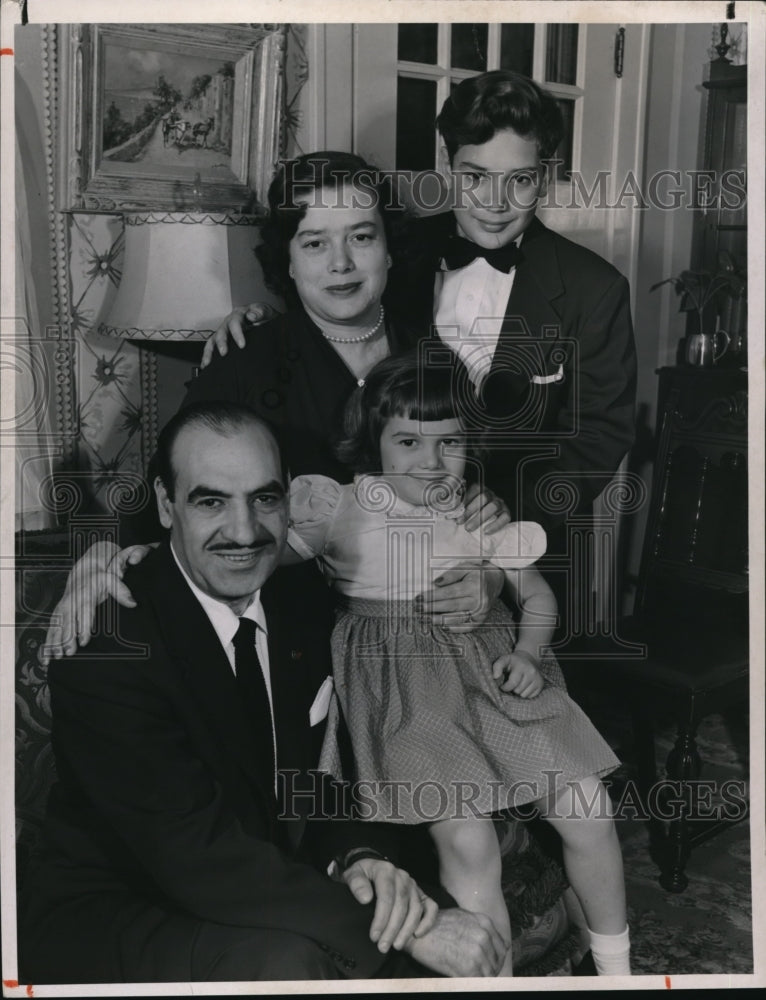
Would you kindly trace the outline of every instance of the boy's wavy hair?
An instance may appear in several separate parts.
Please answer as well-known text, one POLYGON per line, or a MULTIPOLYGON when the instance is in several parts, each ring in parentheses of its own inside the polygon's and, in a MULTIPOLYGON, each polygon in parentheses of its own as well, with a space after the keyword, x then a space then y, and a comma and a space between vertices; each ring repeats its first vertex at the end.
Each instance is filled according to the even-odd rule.
POLYGON ((476 461, 467 463, 466 478, 475 478, 476 463, 483 461, 486 453, 466 406, 462 402, 474 391, 466 369, 446 346, 432 363, 424 362, 418 350, 387 358, 377 364, 366 377, 364 384, 354 391, 345 408, 342 436, 335 446, 336 456, 356 473, 381 472, 380 438, 386 423, 393 417, 425 421, 437 421, 458 418, 475 444, 469 448, 469 457, 476 461))
POLYGON ((563 115, 555 98, 527 77, 508 70, 495 70, 466 79, 457 86, 445 102, 435 123, 448 151, 450 163, 459 148, 466 145, 480 145, 490 140, 498 130, 509 129, 525 138, 532 137, 537 142, 539 158, 543 161, 551 159, 564 135, 563 115))
POLYGON ((263 270, 267 286, 285 299, 288 305, 295 303, 298 298, 293 281, 289 276, 289 245, 313 199, 317 205, 344 207, 355 204, 359 207, 377 207, 382 220, 388 249, 395 265, 400 262, 408 247, 409 214, 398 200, 390 177, 357 155, 335 151, 320 151, 281 162, 268 190, 269 215, 261 230, 262 243, 254 250, 263 270))

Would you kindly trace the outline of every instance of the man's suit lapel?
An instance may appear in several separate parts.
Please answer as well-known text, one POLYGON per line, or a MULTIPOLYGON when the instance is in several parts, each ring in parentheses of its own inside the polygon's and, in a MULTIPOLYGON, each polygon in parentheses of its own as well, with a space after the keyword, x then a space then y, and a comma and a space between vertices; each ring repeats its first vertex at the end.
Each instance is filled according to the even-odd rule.
POLYGON ((242 713, 236 681, 227 657, 207 616, 180 573, 169 547, 163 545, 147 579, 147 589, 156 610, 169 654, 178 664, 188 688, 203 714, 209 719, 211 728, 231 745, 239 765, 249 780, 260 788, 267 802, 274 802, 273 776, 265 771, 259 760, 257 749, 242 713))
POLYGON ((554 378, 563 359, 554 353, 562 334, 562 320, 559 309, 563 286, 554 245, 549 232, 538 220, 534 218, 521 243, 523 258, 517 267, 491 368, 481 392, 489 413, 506 413, 510 400, 516 399, 519 407, 528 407, 529 393, 545 394, 546 379, 554 378))
MULTIPOLYGON (((304 653, 300 643, 300 634, 296 635, 294 602, 285 595, 277 580, 272 579, 262 589, 261 598, 267 620, 271 684, 277 743, 277 759, 283 785, 280 794, 296 787, 299 779, 295 772, 305 773, 313 764, 310 739, 309 716, 311 705, 311 692, 300 669, 304 653)), ((282 827, 294 850, 299 846, 305 828, 307 800, 300 798, 292 805, 280 797, 280 805, 286 817, 282 827)))
POLYGON ((277 734, 279 768, 293 767, 306 768, 310 760, 308 719, 310 707, 310 696, 299 668, 303 653, 295 627, 295 615, 297 610, 291 602, 285 603, 280 587, 271 580, 263 589, 261 596, 268 628, 271 683, 277 734))
POLYGON ((554 244, 549 231, 535 218, 524 235, 521 245, 523 259, 518 265, 506 313, 501 335, 518 335, 527 331, 533 339, 546 340, 545 330, 560 329, 561 317, 558 301, 564 290, 554 244))

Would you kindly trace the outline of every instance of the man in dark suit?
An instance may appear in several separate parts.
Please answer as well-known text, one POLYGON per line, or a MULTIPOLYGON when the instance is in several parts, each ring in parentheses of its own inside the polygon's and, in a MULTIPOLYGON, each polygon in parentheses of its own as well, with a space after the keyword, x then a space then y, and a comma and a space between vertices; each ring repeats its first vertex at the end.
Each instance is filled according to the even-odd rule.
POLYGON ((49 674, 58 783, 52 792, 47 819, 47 852, 19 907, 20 966, 30 982, 95 982, 318 979, 413 975, 493 975, 499 967, 504 947, 489 919, 454 908, 440 910, 407 874, 387 859, 396 845, 383 824, 353 824, 318 779, 305 784, 315 763, 329 694, 328 609, 303 604, 295 579, 273 577, 286 539, 287 500, 278 448, 268 428, 244 406, 212 402, 189 407, 174 417, 160 435, 156 490, 161 521, 170 539, 133 570, 130 585, 138 606, 120 614, 120 637, 97 635, 84 655, 52 663, 49 674))

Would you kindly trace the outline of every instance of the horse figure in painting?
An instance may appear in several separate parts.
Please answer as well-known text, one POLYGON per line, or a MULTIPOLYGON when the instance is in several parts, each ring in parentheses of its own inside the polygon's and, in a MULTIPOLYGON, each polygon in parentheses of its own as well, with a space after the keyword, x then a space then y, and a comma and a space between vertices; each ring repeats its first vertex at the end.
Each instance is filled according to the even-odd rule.
POLYGON ((210 116, 203 122, 196 122, 192 128, 192 136, 198 146, 207 148, 207 137, 214 127, 215 121, 214 117, 210 116))

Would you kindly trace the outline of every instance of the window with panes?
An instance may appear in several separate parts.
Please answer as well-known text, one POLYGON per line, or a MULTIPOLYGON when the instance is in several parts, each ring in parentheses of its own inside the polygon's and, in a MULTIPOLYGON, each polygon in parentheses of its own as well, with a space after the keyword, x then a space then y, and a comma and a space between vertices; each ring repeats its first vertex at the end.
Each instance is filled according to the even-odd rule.
POLYGON ((463 24, 426 23, 398 25, 396 169, 417 171, 433 169, 436 165, 437 137, 434 122, 439 110, 453 88, 466 78, 493 69, 513 70, 537 80, 555 97, 561 109, 565 125, 565 134, 555 157, 562 162, 557 167, 556 180, 567 180, 573 168, 573 142, 578 116, 578 103, 584 93, 578 85, 578 24, 467 23, 463 24))

